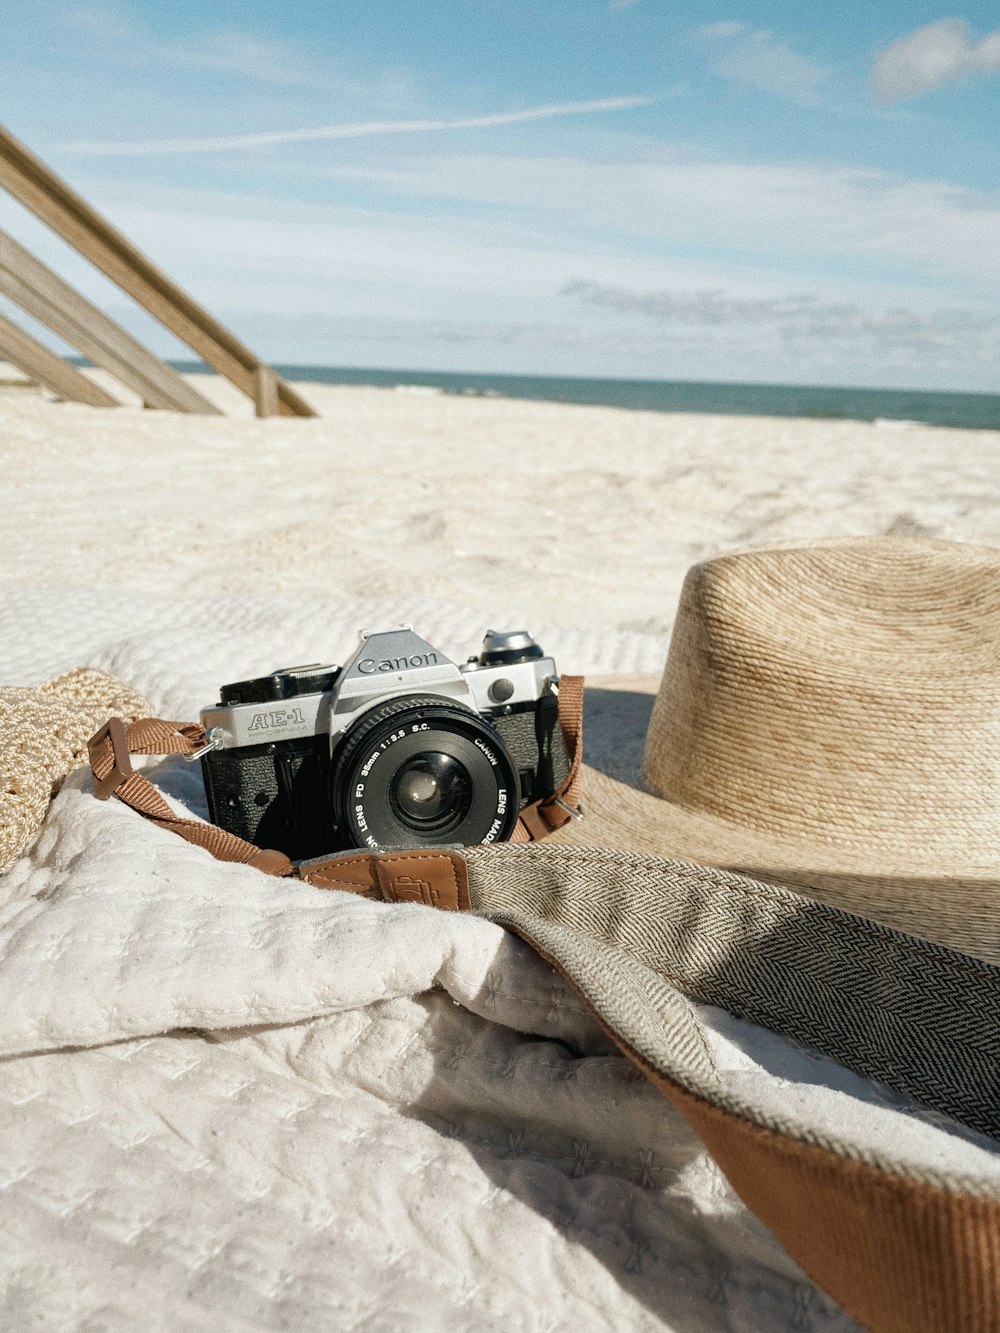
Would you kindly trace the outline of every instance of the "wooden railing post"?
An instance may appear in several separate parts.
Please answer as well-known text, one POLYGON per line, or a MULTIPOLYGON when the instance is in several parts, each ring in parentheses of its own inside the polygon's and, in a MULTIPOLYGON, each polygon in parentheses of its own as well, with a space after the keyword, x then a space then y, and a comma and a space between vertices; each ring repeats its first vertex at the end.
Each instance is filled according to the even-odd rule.
POLYGON ((280 409, 278 390, 278 378, 276 374, 269 366, 261 365, 256 368, 255 375, 255 403, 256 417, 261 418, 270 417, 279 415, 280 409))

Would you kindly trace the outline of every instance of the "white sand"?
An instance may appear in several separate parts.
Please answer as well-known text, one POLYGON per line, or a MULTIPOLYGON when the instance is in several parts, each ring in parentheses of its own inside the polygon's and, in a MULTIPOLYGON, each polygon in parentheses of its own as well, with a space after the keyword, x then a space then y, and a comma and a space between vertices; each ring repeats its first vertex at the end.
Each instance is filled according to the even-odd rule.
MULTIPOLYGON (((276 920, 285 908, 267 885, 232 894, 236 873, 116 807, 96 802, 70 780, 34 859, 18 863, 31 926, 60 933, 21 955, 28 970, 46 958, 38 987, 16 986, 7 1035, 25 1012, 43 1014, 44 1042, 30 1026, 26 1050, 111 1040, 105 1051, 55 1051, 12 1064, 6 1142, 29 1144, 15 1164, 11 1261, 24 1308, 72 1310, 74 1327, 117 1313, 131 1326, 149 1293, 178 1320, 208 1291, 215 1310, 277 1328, 302 1309, 352 1309, 353 1273, 367 1271, 366 1301, 417 1292, 421 1309, 462 1311, 479 1281, 495 1326, 520 1327, 535 1317, 591 1328, 707 1327, 844 1329, 848 1326, 741 1208, 684 1127, 604 1053, 580 1056, 568 1083, 540 1045, 506 1032, 503 1007, 482 1024, 441 995, 410 997, 437 973, 401 982, 423 957, 405 916, 396 941, 362 934, 348 915, 340 934, 246 915, 259 896, 276 920), (334 992, 336 1012, 275 1006, 275 996, 322 994, 290 949, 297 942, 324 986, 361 976, 366 990, 334 992), (323 1212, 354 1219, 347 1241, 317 1265, 316 1222, 323 1212), (63 1031, 51 1024, 57 1000, 75 1024, 98 1012, 123 1030, 63 1031), (568 1166, 594 1143, 602 1155, 592 1176, 568 1166), (209 997, 200 1008, 185 996, 182 964, 209 997), (100 977, 129 981, 141 1004, 122 986, 107 1004, 100 977), (15 1081, 29 1075, 45 1082, 34 1101, 15 1081), (318 1168, 307 1156, 318 1135, 329 1141, 318 1168), (201 1029, 254 1024, 206 1042, 201 1029), (475 1240, 484 1218, 494 1242, 486 1253, 475 1240), (144 1035, 177 1025, 194 1030, 151 1040, 144 1035), (317 1105, 325 1118, 295 1120, 317 1105)), ((102 637, 77 628, 105 616, 111 646, 96 662, 136 681, 166 716, 184 716, 242 661, 249 637, 262 670, 301 621, 266 624, 276 593, 419 601, 444 597, 504 618, 605 632, 628 630, 661 653, 684 571, 694 559, 746 542, 887 531, 997 541, 1000 434, 708 416, 679 416, 306 385, 323 420, 258 422, 54 404, 28 388, 0 388, 0 584, 1 659, 24 681, 91 658, 76 647, 102 637), (264 609, 231 625, 157 619, 156 597, 257 593, 264 609)), ((810 1053, 786 1070, 783 1044, 722 1019, 719 1062, 750 1101, 775 1097, 839 1131, 924 1155, 920 1163, 984 1172, 979 1150, 892 1112, 876 1089, 877 1111, 810 1053)), ((424 932, 471 995, 509 1003, 512 1025, 563 1039, 554 1016, 572 1012, 542 968, 536 994, 499 954, 486 956, 488 986, 458 933, 492 930, 485 922, 458 916, 424 932)), ((588 755, 635 775, 646 715, 617 715, 588 712, 588 755)), ((371 905, 323 903, 325 913, 371 905)))
POLYGON ((750 543, 845 534, 922 534, 993 543, 1000 541, 1000 433, 844 422, 651 413, 363 388, 302 385, 323 419, 252 421, 248 402, 223 381, 197 377, 198 386, 244 419, 188 416, 130 408, 104 410, 50 401, 34 388, 0 387, 0 468, 4 518, 0 538, 0 569, 6 581, 61 587, 118 587, 153 593, 279 592, 370 597, 433 596, 532 623, 667 634, 685 568, 703 556, 750 543))

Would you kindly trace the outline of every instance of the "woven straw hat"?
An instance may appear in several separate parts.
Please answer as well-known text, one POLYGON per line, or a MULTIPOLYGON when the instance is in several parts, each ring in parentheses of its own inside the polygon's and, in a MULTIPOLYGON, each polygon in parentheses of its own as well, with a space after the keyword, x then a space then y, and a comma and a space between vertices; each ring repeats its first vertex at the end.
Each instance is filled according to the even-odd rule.
POLYGON ((653 704, 639 689, 629 696, 632 717, 649 716, 640 791, 591 766, 582 775, 585 818, 554 834, 553 842, 620 847, 740 870, 974 954, 1000 960, 1000 551, 959 544, 882 538, 837 540, 729 554, 691 568, 684 584, 665 671, 653 704))
POLYGON ((54 791, 69 772, 87 759, 87 739, 113 714, 131 721, 152 711, 143 697, 113 677, 93 669, 83 668, 68 672, 36 688, 0 686, 0 875, 31 843, 39 832, 54 791))

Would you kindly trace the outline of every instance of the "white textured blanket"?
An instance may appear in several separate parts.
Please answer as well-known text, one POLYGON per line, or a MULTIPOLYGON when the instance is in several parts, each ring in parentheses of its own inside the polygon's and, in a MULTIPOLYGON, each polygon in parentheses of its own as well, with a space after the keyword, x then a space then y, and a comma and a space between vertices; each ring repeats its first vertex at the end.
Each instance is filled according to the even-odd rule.
MULTIPOLYGON (((685 1124, 607 1043, 571 992, 527 947, 484 920, 354 899, 223 864, 90 792, 89 779, 77 772, 57 797, 39 842, 0 882, 0 1201, 2 1232, 0 1323, 8 1329, 501 1329, 848 1330, 855 1326, 807 1281, 732 1194, 685 1124)), ((164 716, 193 717, 221 683, 288 661, 344 656, 359 627, 405 619, 450 653, 467 654, 485 626, 457 607, 313 602, 153 601, 7 588, 0 604, 0 681, 32 684, 76 664, 104 667, 141 689, 164 716)), ((657 671, 664 641, 639 635, 574 634, 538 628, 566 670, 657 671)), ((162 789, 192 810, 205 813, 198 768, 173 760, 150 765, 162 789)), ((719 1051, 750 1078, 758 1071, 746 1052, 720 1034, 719 1051)))

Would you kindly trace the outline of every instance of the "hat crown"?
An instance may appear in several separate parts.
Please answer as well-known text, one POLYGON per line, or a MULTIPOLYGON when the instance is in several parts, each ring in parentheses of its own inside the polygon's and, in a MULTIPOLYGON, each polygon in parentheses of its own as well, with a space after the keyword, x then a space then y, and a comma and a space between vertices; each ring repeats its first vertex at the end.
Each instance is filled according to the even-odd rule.
POLYGON ((960 850, 962 862, 996 860, 1000 827, 1000 552, 953 543, 854 538, 802 547, 779 547, 725 556, 693 567, 684 583, 668 659, 647 735, 644 776, 650 791, 678 805, 778 836, 896 851, 909 860, 926 852, 937 857, 960 850))

